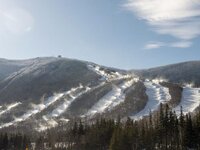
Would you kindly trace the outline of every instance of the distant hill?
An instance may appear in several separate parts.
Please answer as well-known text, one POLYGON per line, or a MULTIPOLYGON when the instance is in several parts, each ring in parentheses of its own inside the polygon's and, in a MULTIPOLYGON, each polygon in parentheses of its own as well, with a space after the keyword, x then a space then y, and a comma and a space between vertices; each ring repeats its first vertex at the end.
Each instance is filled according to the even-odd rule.
POLYGON ((157 78, 161 78, 168 79, 168 81, 178 83, 192 83, 197 86, 200 86, 200 61, 189 61, 191 62, 186 62, 180 63, 164 66, 149 69, 141 70, 134 70, 130 71, 141 77, 146 78, 152 79, 157 78))

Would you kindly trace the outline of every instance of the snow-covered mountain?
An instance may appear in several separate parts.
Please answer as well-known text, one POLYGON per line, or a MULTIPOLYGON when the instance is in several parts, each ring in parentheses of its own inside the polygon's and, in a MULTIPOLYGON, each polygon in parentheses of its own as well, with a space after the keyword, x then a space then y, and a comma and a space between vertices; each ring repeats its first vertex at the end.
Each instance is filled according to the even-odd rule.
POLYGON ((76 118, 91 120, 98 117, 117 118, 118 116, 125 117, 129 116, 134 119, 139 119, 145 116, 148 116, 150 111, 154 112, 158 110, 161 103, 170 104, 168 105, 179 114, 181 105, 184 113, 193 112, 200 106, 200 88, 198 88, 199 73, 196 69, 200 68, 200 62, 191 62, 146 70, 136 71, 128 71, 102 66, 94 63, 64 58, 46 57, 26 60, 12 60, 0 59, 0 129, 11 128, 16 128, 33 129, 37 131, 41 131, 64 124, 68 124, 72 120, 76 118), (186 80, 197 85, 194 87, 189 84, 182 84, 186 80), (178 67, 179 65, 181 74, 179 74, 178 67))
POLYGON ((192 84, 195 86, 200 86, 200 61, 189 61, 191 62, 186 62, 174 64, 153 68, 141 70, 132 70, 134 73, 142 77, 151 79, 158 78, 162 78, 166 79, 171 82, 177 83, 188 84, 192 84))

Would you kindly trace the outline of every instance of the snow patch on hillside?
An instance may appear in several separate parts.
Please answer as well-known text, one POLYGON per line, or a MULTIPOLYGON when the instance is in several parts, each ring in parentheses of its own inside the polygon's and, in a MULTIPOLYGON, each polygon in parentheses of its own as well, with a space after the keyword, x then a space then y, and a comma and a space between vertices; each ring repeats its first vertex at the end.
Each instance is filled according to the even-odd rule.
MULTIPOLYGON (((55 118, 58 117, 68 109, 72 102, 82 95, 87 92, 92 88, 88 87, 83 87, 82 85, 77 88, 73 88, 72 90, 68 91, 66 95, 62 97, 64 99, 64 103, 63 103, 56 108, 49 114, 45 115, 42 118, 44 119, 39 123, 39 127, 36 128, 36 130, 40 132, 57 126, 58 124, 55 118)), ((66 123, 70 120, 69 119, 61 118, 58 120, 66 123)))
POLYGON ((43 116, 43 118, 45 121, 46 122, 42 121, 38 124, 38 127, 34 128, 39 132, 44 131, 48 129, 53 128, 59 125, 59 122, 68 123, 69 121, 69 119, 63 118, 59 118, 61 119, 57 120, 54 118, 46 118, 46 116, 43 116))
POLYGON ((36 114, 40 112, 55 102, 65 95, 65 93, 59 93, 55 94, 55 95, 51 97, 46 101, 42 104, 35 105, 33 110, 29 111, 21 117, 21 119, 22 121, 27 119, 31 116, 36 114))
POLYGON ((185 87, 189 87, 190 88, 194 87, 194 83, 184 83, 183 86, 185 87))
POLYGON ((74 95, 72 94, 74 93, 69 93, 70 97, 66 98, 65 97, 65 102, 57 107, 57 108, 53 110, 50 116, 54 117, 58 117, 59 116, 67 110, 71 104, 76 98, 89 91, 91 89, 88 87, 86 87, 85 90, 81 91, 78 93, 74 95))
MULTIPOLYGON (((8 112, 12 109, 16 107, 22 103, 19 102, 15 102, 17 103, 14 103, 7 105, 5 109, 1 111, 0 112, 0 117, 3 113, 4 114, 8 112)), ((0 109, 2 107, 1 105, 0 109)))
POLYGON ((44 131, 50 128, 52 128, 58 126, 58 122, 57 122, 53 119, 52 118, 48 120, 49 121, 44 124, 43 123, 39 123, 39 127, 36 127, 36 130, 39 132, 44 131))
POLYGON ((59 120, 66 123, 70 121, 69 119, 64 118, 60 118, 59 120))
POLYGON ((132 80, 125 81, 121 84, 117 86, 118 85, 113 85, 113 89, 103 97, 88 111, 86 115, 83 116, 90 116, 90 117, 96 114, 97 113, 101 113, 105 111, 106 110, 110 110, 117 105, 124 101, 125 97, 124 90, 129 87, 134 83, 134 82, 133 78, 132 80))
POLYGON ((20 117, 14 119, 14 121, 7 123, 4 124, 0 126, 0 128, 7 127, 16 123, 21 122, 26 120, 32 116, 38 113, 39 113, 50 106, 52 104, 59 100, 64 96, 80 88, 84 88, 83 87, 81 84, 79 87, 73 88, 70 90, 65 92, 59 93, 57 93, 50 97, 43 103, 37 105, 33 105, 33 109, 31 110, 30 110, 20 117))
POLYGON ((109 81, 119 79, 123 79, 131 77, 131 76, 127 74, 128 75, 124 75, 116 71, 112 71, 108 69, 101 67, 97 65, 91 64, 89 64, 88 67, 90 70, 94 71, 94 72, 102 77, 101 80, 105 80, 109 81))
POLYGON ((160 104, 163 103, 164 103, 168 102, 171 98, 170 94, 169 93, 169 89, 165 87, 161 86, 157 80, 156 81, 154 80, 155 81, 146 80, 144 83, 144 84, 146 88, 146 93, 148 97, 148 101, 144 109, 142 110, 138 113, 132 116, 133 119, 140 119, 144 116, 145 116, 149 115, 150 111, 152 112, 157 110, 158 109, 160 104))
POLYGON ((172 110, 176 111, 177 115, 180 115, 180 109, 182 105, 183 114, 188 114, 186 113, 193 112, 199 105, 200 107, 200 88, 192 88, 188 86, 189 87, 185 87, 183 88, 182 97, 181 101, 179 105, 172 110))
POLYGON ((156 78, 152 80, 153 83, 158 84, 163 82, 167 82, 167 80, 163 78, 156 78))

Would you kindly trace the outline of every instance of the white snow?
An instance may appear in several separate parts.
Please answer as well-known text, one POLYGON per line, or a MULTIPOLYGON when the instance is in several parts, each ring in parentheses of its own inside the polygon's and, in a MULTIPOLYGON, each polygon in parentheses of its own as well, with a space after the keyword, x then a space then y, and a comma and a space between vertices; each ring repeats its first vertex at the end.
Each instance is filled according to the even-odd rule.
MULTIPOLYGON (((35 128, 38 132, 44 131, 51 128, 58 126, 58 122, 54 119, 52 118, 48 118, 45 116, 43 116, 43 119, 46 121, 42 123, 41 121, 38 126, 40 126, 35 128)), ((61 121, 65 123, 68 123, 69 121, 69 119, 64 118, 60 118, 59 121, 61 121)))
POLYGON ((21 117, 15 118, 12 122, 1 125, 0 128, 7 127, 16 123, 23 121, 36 114, 40 112, 56 101, 60 99, 64 94, 65 93, 59 93, 57 94, 56 94, 48 99, 44 104, 39 104, 34 106, 35 108, 27 112, 23 115, 21 117))
POLYGON ((52 128, 58 126, 58 124, 55 120, 51 118, 52 119, 47 120, 49 121, 44 124, 42 124, 40 123, 38 128, 35 129, 39 132, 44 131, 50 128, 52 128))
POLYGON ((186 87, 190 87, 190 88, 194 87, 194 83, 184 83, 183 86, 186 87))
MULTIPOLYGON (((55 121, 55 117, 58 117, 67 110, 73 101, 80 96, 85 93, 89 91, 91 89, 88 87, 83 87, 82 85, 80 86, 78 87, 80 88, 73 88, 72 90, 68 91, 66 95, 65 96, 67 97, 63 97, 65 101, 65 102, 60 105, 56 108, 49 114, 45 115, 41 118, 43 118, 43 123, 41 122, 39 123, 39 127, 35 129, 40 132, 41 131, 43 131, 56 126, 59 124, 55 121), (78 91, 79 90, 81 91, 78 91)), ((61 118, 59 120, 66 123, 70 120, 69 119, 61 118)))
MULTIPOLYGON (((3 114, 8 112, 12 109, 16 107, 22 103, 19 102, 15 102, 17 103, 13 103, 6 106, 6 109, 5 109, 1 111, 0 112, 0 116, 3 114)), ((1 107, 0 106, 0 108, 1 108, 1 107)))
POLYGON ((89 64, 88 67, 90 69, 102 77, 101 80, 106 80, 110 81, 118 79, 123 79, 131 77, 130 75, 123 75, 116 71, 116 72, 105 73, 107 72, 103 70, 104 69, 100 67, 100 66, 92 64, 89 64))
MULTIPOLYGON (((44 131, 51 128, 58 126, 58 122, 53 118, 47 118, 47 116, 43 116, 42 119, 43 117, 43 121, 40 121, 38 125, 39 127, 34 128, 39 132, 44 131)), ((65 123, 68 123, 69 121, 69 119, 64 118, 60 118, 59 121, 61 121, 65 123)))
POLYGON ((186 113, 193 112, 199 105, 200 107, 200 88, 194 88, 188 87, 184 87, 183 89, 181 102, 180 103, 180 104, 172 110, 176 111, 177 115, 180 115, 180 108, 182 105, 183 114, 188 114, 186 113))
POLYGON ((14 124, 25 120, 34 115, 40 112, 48 107, 55 102, 59 100, 65 95, 71 93, 71 91, 75 91, 76 89, 83 88, 83 87, 81 84, 80 86, 76 88, 72 88, 71 90, 61 93, 57 93, 50 97, 43 103, 36 105, 32 106, 35 107, 31 110, 30 110, 24 114, 20 117, 14 119, 12 122, 6 123, 0 126, 0 128, 6 127, 14 124))
POLYGON ((145 116, 149 115, 150 111, 152 112, 157 110, 158 109, 160 104, 163 103, 165 103, 171 99, 171 97, 169 93, 169 89, 160 85, 157 81, 153 81, 153 82, 149 80, 146 80, 144 83, 144 84, 146 88, 146 93, 148 97, 148 101, 144 109, 142 110, 138 113, 132 116, 131 118, 136 119, 140 119, 144 116, 145 116))
POLYGON ((29 118, 31 116, 36 114, 40 112, 49 106, 53 103, 55 102, 65 95, 65 93, 58 93, 56 94, 48 99, 48 100, 43 103, 45 104, 40 104, 36 105, 34 109, 29 111, 22 116, 23 117, 18 118, 19 119, 21 118, 21 120, 25 120, 29 118))
POLYGON ((135 77, 133 78, 134 82, 137 82, 141 79, 139 77, 135 77))
POLYGON ((60 118, 60 121, 66 122, 66 123, 70 121, 68 120, 70 119, 60 118))
POLYGON ((152 82, 158 84, 162 82, 166 82, 168 80, 161 78, 156 78, 152 80, 152 82))
POLYGON ((101 113, 105 111, 106 109, 109 110, 110 110, 117 105, 124 101, 125 97, 124 90, 129 87, 134 83, 134 80, 132 79, 133 80, 125 81, 121 84, 117 86, 118 85, 113 85, 113 89, 103 97, 88 111, 86 115, 82 115, 85 116, 92 116, 96 114, 97 113, 101 113))
POLYGON ((82 84, 81 86, 80 84, 79 87, 73 88, 72 87, 69 91, 61 93, 53 94, 55 95, 47 99, 48 100, 43 102, 45 103, 36 105, 34 109, 28 112, 22 116, 22 120, 25 120, 31 116, 40 112, 45 109, 52 104, 64 96, 73 92, 79 89, 83 88, 82 84))
POLYGON ((71 96, 67 98, 65 98, 65 102, 57 107, 58 108, 54 109, 50 115, 50 116, 54 117, 58 117, 59 116, 66 111, 71 104, 76 98, 89 91, 91 89, 88 87, 86 87, 85 90, 79 92, 74 95, 73 95, 72 91, 71 93, 67 93, 71 96))

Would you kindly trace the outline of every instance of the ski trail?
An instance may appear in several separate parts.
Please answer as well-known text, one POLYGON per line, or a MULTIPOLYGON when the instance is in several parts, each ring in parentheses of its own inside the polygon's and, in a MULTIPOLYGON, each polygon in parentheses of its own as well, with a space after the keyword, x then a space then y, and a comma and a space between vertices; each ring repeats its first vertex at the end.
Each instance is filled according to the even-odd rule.
POLYGON ((111 110, 114 107, 120 103, 124 101, 125 97, 124 90, 129 87, 133 84, 134 80, 132 79, 133 80, 125 81, 121 84, 119 86, 113 85, 113 89, 98 101, 86 114, 87 115, 82 115, 85 116, 92 116, 96 114, 97 113, 101 113, 105 111, 107 108, 107 110, 111 110))
MULTIPOLYGON (((44 115, 42 116, 43 120, 39 123, 39 127, 36 128, 36 130, 40 132, 43 131, 44 131, 53 127, 56 127, 58 124, 55 119, 57 117, 58 117, 68 109, 72 102, 82 95, 83 94, 88 92, 91 88, 89 87, 84 87, 86 88, 81 88, 74 91, 71 91, 69 92, 63 97, 65 101, 51 112, 50 114, 44 115)), ((59 120, 64 122, 65 122, 65 123, 69 121, 69 119, 62 118, 59 120)))
POLYGON ((76 90, 84 87, 81 85, 80 86, 76 88, 72 88, 71 90, 61 93, 57 93, 50 97, 45 101, 43 102, 45 103, 39 104, 34 106, 34 109, 30 110, 20 117, 16 118, 12 122, 6 123, 1 125, 0 128, 7 127, 19 122, 25 121, 26 120, 30 117, 38 113, 39 113, 48 107, 52 104, 60 99, 67 94, 71 93, 72 91, 76 91, 76 90))
POLYGON ((146 93, 148 97, 148 101, 144 109, 139 112, 135 115, 132 116, 133 119, 140 119, 144 116, 145 116, 149 115, 150 111, 152 112, 157 110, 158 109, 160 104, 163 103, 165 103, 171 99, 171 97, 169 93, 169 89, 160 85, 160 84, 156 82, 152 82, 148 80, 147 79, 144 83, 144 84, 146 88, 146 93))
POLYGON ((98 65, 90 64, 89 63, 88 68, 93 71, 94 71, 94 72, 102 77, 101 80, 103 81, 105 80, 110 81, 118 79, 121 79, 130 78, 131 76, 127 74, 128 75, 123 75, 116 71, 117 72, 109 72, 109 73, 107 72, 99 66, 98 65))
POLYGON ((188 114, 186 113, 193 112, 200 104, 200 88, 194 88, 188 87, 184 87, 183 89, 181 101, 179 105, 173 109, 177 114, 178 115, 180 115, 180 109, 182 105, 182 107, 183 114, 188 114))
POLYGON ((85 90, 79 92, 73 95, 71 94, 73 93, 69 93, 69 97, 65 98, 65 102, 57 107, 57 108, 53 110, 51 114, 48 116, 51 117, 49 116, 53 117, 57 117, 59 116, 66 111, 74 100, 79 97, 85 93, 86 93, 91 89, 88 87, 86 87, 85 90))
MULTIPOLYGON (((5 109, 1 111, 0 112, 0 116, 8 112, 22 103, 19 102, 17 102, 6 106, 6 109, 5 109)), ((1 107, 0 106, 0 108, 1 108, 1 107)))

